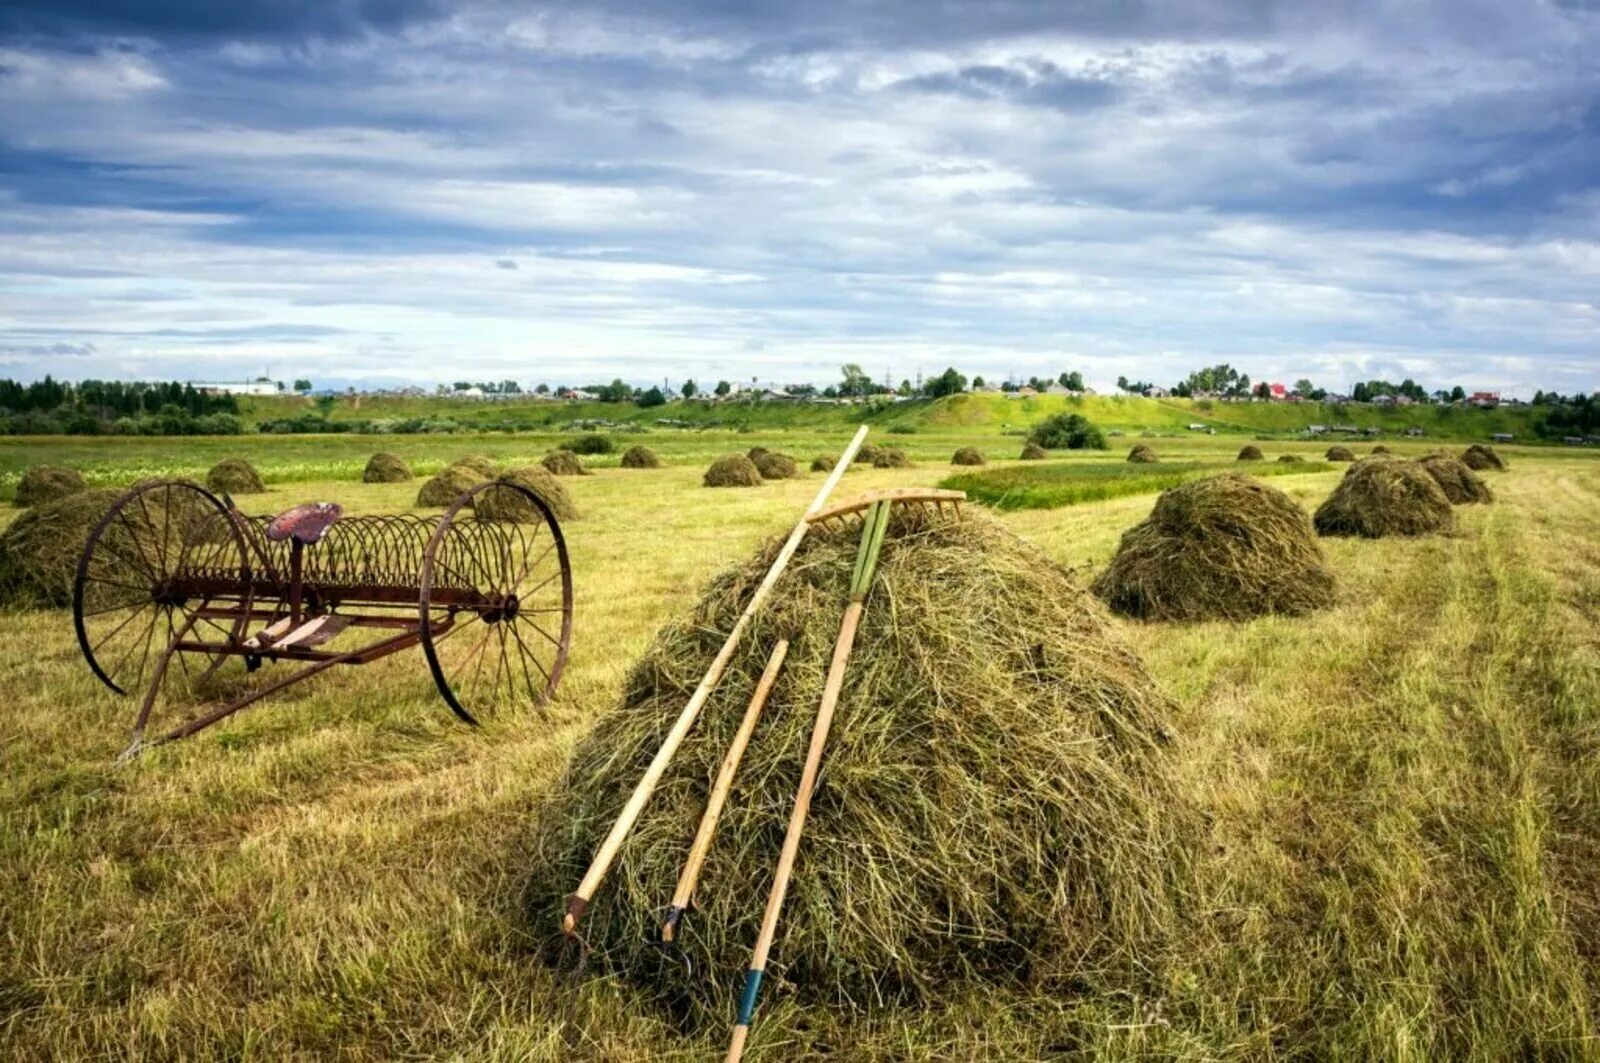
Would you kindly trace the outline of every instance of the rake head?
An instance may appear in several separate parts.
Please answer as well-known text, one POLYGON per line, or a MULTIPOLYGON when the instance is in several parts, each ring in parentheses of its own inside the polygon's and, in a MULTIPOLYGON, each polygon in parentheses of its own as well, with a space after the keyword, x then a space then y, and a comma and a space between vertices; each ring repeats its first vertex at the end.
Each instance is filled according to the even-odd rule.
POLYGON ((882 501, 890 506, 913 506, 932 515, 943 516, 946 505, 959 517, 961 503, 967 498, 964 491, 923 488, 889 488, 866 492, 853 500, 818 512, 807 518, 809 524, 833 530, 859 526, 873 505, 882 501))

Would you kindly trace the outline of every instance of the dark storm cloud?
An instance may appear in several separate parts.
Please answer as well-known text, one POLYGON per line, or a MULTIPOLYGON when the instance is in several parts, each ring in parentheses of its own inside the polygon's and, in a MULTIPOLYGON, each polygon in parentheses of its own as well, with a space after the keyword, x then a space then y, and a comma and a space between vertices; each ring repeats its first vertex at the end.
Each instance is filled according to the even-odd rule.
POLYGON ((256 38, 295 39, 310 36, 344 37, 364 31, 396 29, 410 22, 437 18, 442 11, 438 0, 14 0, 0 10, 0 32, 69 38, 80 35, 140 36, 161 40, 188 40, 208 38, 256 38))

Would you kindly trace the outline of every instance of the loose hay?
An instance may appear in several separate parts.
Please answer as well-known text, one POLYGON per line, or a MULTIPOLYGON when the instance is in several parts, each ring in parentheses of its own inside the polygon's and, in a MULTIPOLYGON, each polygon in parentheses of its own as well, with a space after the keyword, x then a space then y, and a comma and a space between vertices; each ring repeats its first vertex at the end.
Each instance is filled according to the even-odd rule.
POLYGON ((1331 446, 1326 452, 1325 459, 1330 462, 1352 462, 1356 460, 1356 456, 1350 448, 1339 445, 1331 446))
MULTIPOLYGON (((1169 706, 1137 659, 1112 640, 1102 610, 1070 575, 992 520, 973 514, 956 524, 900 510, 892 522, 849 669, 767 976, 775 993, 849 1008, 922 1000, 964 981, 1104 989, 1121 982, 1170 927, 1174 877, 1186 861, 1184 821, 1160 739, 1169 706)), ((842 614, 860 533, 814 530, 737 650, 719 690, 665 774, 583 923, 592 970, 619 975, 689 1023, 727 1024, 760 922, 842 614), (776 638, 791 638, 793 646, 740 768, 680 941, 688 963, 664 962, 653 939, 719 764, 776 638)), ((578 745, 564 780, 535 816, 528 903, 534 927, 554 926, 571 889, 780 547, 775 539, 745 566, 719 575, 695 610, 664 629, 631 674, 621 703, 578 745)))
POLYGON ((1238 453, 1236 460, 1241 462, 1248 461, 1260 461, 1264 460, 1264 454, 1260 448, 1252 444, 1244 446, 1238 453))
POLYGON ((745 455, 733 454, 716 459, 703 476, 703 485, 709 487, 746 487, 759 486, 762 482, 761 474, 754 463, 745 455))
POLYGON ((364 483, 390 483, 409 482, 415 477, 408 464, 397 455, 386 452, 380 452, 372 455, 365 467, 362 478, 364 483))
POLYGON ((447 467, 424 483, 419 491, 416 504, 422 507, 446 507, 452 505, 461 494, 487 479, 472 467, 458 464, 447 467))
POLYGON ((1466 449, 1462 456, 1462 460, 1470 469, 1479 471, 1492 469, 1502 472, 1508 466, 1492 447, 1480 444, 1473 444, 1466 449))
POLYGON ((801 473, 795 461, 791 456, 778 452, 763 452, 760 457, 751 459, 764 480, 773 480, 799 477, 801 473))
POLYGON ((1450 531, 1454 526, 1450 501, 1427 471, 1416 462, 1381 457, 1362 460, 1352 464, 1335 490, 1317 509, 1313 521, 1319 535, 1375 538, 1389 536, 1418 536, 1450 531))
POLYGON ((1418 462, 1437 483, 1452 505, 1493 502, 1492 494, 1487 484, 1459 459, 1449 454, 1438 453, 1426 455, 1418 462))
POLYGON ((14 498, 15 506, 27 507, 57 500, 87 490, 87 485, 82 476, 75 469, 45 465, 32 467, 25 471, 18 483, 14 498))
POLYGON ((913 464, 908 454, 903 450, 895 447, 879 447, 876 452, 871 462, 875 468, 911 468, 913 464))
POLYGON ((224 459, 210 469, 206 478, 206 486, 214 493, 226 493, 231 495, 263 493, 266 489, 259 474, 252 464, 242 459, 224 459))
POLYGON ((637 469, 652 469, 661 467, 662 463, 656 453, 649 448, 642 445, 635 445, 627 450, 623 455, 620 463, 622 468, 637 469))
POLYGON ((1115 558, 1093 583, 1093 591, 1116 612, 1149 620, 1242 620, 1269 613, 1299 615, 1327 605, 1333 600, 1334 578, 1308 516, 1288 494, 1239 473, 1228 473, 1211 478, 1189 482, 1163 492, 1148 519, 1125 532, 1115 558))
POLYGON ((957 450, 952 457, 952 464, 962 466, 982 466, 986 464, 984 457, 976 448, 964 447, 957 450))
MULTIPOLYGON (((496 480, 509 482, 525 488, 541 499, 561 521, 577 517, 576 509, 567 490, 554 475, 540 465, 512 468, 500 475, 496 480)), ((535 522, 541 519, 536 506, 519 492, 491 487, 474 496, 473 505, 476 514, 485 519, 525 523, 535 522)))
POLYGON ((497 467, 493 461, 484 455, 464 455, 451 463, 452 467, 464 468, 476 473, 481 479, 493 479, 497 472, 497 467))
POLYGON ((578 456, 570 451, 562 449, 552 451, 541 460, 543 467, 553 474, 560 476, 586 476, 591 474, 583 465, 578 456))
POLYGON ((1020 460, 1045 460, 1048 456, 1048 450, 1029 440, 1024 446, 1020 455, 1020 460))
POLYGON ((1159 460, 1155 452, 1147 444, 1137 444, 1132 448, 1127 456, 1126 461, 1134 463, 1155 463, 1159 460))
POLYGON ((41 502, 20 515, 0 534, 0 602, 29 606, 70 606, 77 565, 91 530, 121 494, 117 489, 88 489, 53 500, 41 502))

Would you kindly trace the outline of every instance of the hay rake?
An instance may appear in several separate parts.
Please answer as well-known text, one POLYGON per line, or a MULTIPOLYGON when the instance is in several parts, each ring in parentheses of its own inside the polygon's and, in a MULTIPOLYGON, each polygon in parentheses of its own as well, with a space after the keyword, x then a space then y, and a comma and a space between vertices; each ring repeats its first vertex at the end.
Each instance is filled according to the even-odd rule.
POLYGON ((243 515, 231 502, 188 480, 159 480, 138 485, 119 498, 92 531, 78 565, 73 596, 74 625, 90 670, 110 689, 123 696, 144 688, 126 757, 138 751, 163 690, 180 683, 193 690, 235 657, 252 673, 265 663, 296 663, 303 667, 232 701, 177 724, 147 744, 184 738, 282 689, 339 664, 363 665, 420 644, 439 693, 457 716, 471 724, 513 703, 542 704, 554 693, 567 658, 572 626, 572 578, 564 536, 553 513, 537 495, 518 485, 494 480, 466 491, 439 517, 404 515, 344 517, 335 503, 311 503, 271 517, 243 515), (478 519, 472 502, 485 491, 512 491, 525 495, 535 519, 520 523, 478 519), (374 636, 349 648, 322 648, 357 632, 374 636))

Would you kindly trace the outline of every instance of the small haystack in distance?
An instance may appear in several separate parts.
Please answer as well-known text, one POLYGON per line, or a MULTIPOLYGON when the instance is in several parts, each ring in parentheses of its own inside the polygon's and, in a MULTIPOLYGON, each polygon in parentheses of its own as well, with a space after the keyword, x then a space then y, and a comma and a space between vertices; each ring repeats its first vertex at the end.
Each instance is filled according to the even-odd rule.
POLYGON ((761 474, 754 463, 746 455, 732 454, 716 459, 704 474, 703 485, 709 487, 748 487, 759 486, 762 482, 761 474))
POLYGON ((1123 534, 1116 557, 1093 583, 1094 592, 1116 612, 1148 620, 1242 620, 1269 613, 1299 615, 1332 603, 1335 580, 1307 514, 1285 493, 1240 473, 1228 473, 1165 490, 1148 518, 1123 534))
POLYGON ((1135 445, 1128 454, 1126 460, 1132 463, 1155 463, 1160 461, 1153 449, 1145 444, 1141 443, 1135 445))
POLYGON ((1238 453, 1236 460, 1240 462, 1255 461, 1265 461, 1263 451, 1257 446, 1253 444, 1246 444, 1238 453))
POLYGON ((865 442, 857 451, 854 461, 858 463, 875 464, 878 456, 882 449, 875 444, 865 442))
POLYGON ((799 477, 801 473, 795 461, 790 455, 771 451, 762 453, 760 457, 751 459, 764 480, 775 480, 799 477))
POLYGON ((1446 453, 1441 452, 1423 456, 1418 462, 1433 478, 1453 505, 1493 502, 1492 494, 1487 484, 1459 459, 1446 453))
POLYGON ((492 479, 496 474, 497 468, 494 462, 484 455, 469 454, 456 459, 451 463, 451 467, 456 467, 469 469, 483 479, 492 479))
POLYGON ((74 469, 58 466, 43 465, 29 468, 21 477, 15 492, 14 502, 17 507, 27 507, 57 500, 88 489, 82 476, 74 469))
POLYGON ((1281 454, 1277 461, 1280 463, 1300 463, 1304 461, 1302 457, 1296 454, 1289 453, 1281 454))
POLYGON ((584 476, 592 474, 583 465, 578 456, 572 452, 564 449, 558 449, 550 452, 541 461, 542 466, 552 473, 559 476, 584 476))
POLYGON ((1391 450, 1384 445, 1380 444, 1373 447, 1370 452, 1373 455, 1391 455, 1391 450))
POLYGON ((952 464, 962 466, 982 466, 986 464, 985 458, 976 448, 964 447, 957 450, 952 457, 952 464))
POLYGON ((907 468, 912 467, 913 463, 907 453, 902 449, 894 447, 878 447, 871 463, 876 468, 907 468))
POLYGON ((818 455, 812 459, 810 466, 810 470, 814 472, 831 472, 838 462, 838 455, 818 455))
MULTIPOLYGON (((551 472, 539 465, 512 468, 501 474, 496 480, 512 483, 529 490, 547 505, 559 520, 569 520, 578 516, 568 491, 551 472)), ((520 491, 500 490, 492 487, 474 495, 473 504, 476 515, 485 519, 525 523, 541 520, 536 508, 520 491)))
POLYGON ((1499 471, 1505 470, 1508 466, 1492 447, 1480 444, 1472 444, 1463 452, 1462 460, 1470 469, 1480 471, 1493 469, 1499 471))
MULTIPOLYGON (((1063 988, 1078 976, 1114 986, 1171 933, 1175 892, 1195 827, 1175 786, 1163 740, 1169 704, 1138 660, 1117 643, 1097 602, 1052 560, 982 514, 935 520, 905 508, 895 510, 850 663, 766 978, 773 995, 858 1009, 926 1001, 984 984, 1063 988)), ((624 857, 594 899, 583 926, 592 971, 620 977, 688 1024, 726 1028, 755 941, 846 600, 860 531, 813 529, 735 652, 724 679, 663 776, 624 847, 624 857), (698 904, 678 941, 687 963, 664 962, 654 940, 718 768, 776 639, 791 639, 791 649, 742 762, 699 883, 698 904)), ((592 855, 782 544, 774 539, 747 564, 718 576, 696 608, 662 630, 627 682, 620 704, 578 743, 563 781, 534 813, 527 908, 534 928, 553 927, 592 855)))
POLYGON ((770 453, 769 449, 758 446, 749 449, 746 456, 753 462, 759 462, 760 459, 770 453))
POLYGON ((424 483, 419 491, 416 504, 422 507, 446 507, 452 505, 462 493, 487 479, 471 467, 464 465, 453 465, 447 467, 424 483))
POLYGON ((411 481, 415 476, 408 464, 397 455, 387 452, 379 452, 372 455, 365 467, 362 478, 364 483, 395 483, 411 481))
POLYGON ((1325 459, 1329 462, 1352 462, 1356 460, 1356 456, 1350 448, 1342 445, 1333 445, 1325 452, 1325 459))
POLYGON ((1020 460, 1043 460, 1048 458, 1048 451, 1044 448, 1036 443, 1029 441, 1025 443, 1020 455, 1020 460))
POLYGON ((242 459, 224 459, 210 469, 206 478, 206 487, 214 493, 234 495, 262 493, 267 491, 259 474, 252 464, 242 459))
POLYGON ((1340 484, 1315 512, 1314 523, 1319 535, 1376 538, 1388 536, 1419 536, 1451 531, 1453 527, 1453 512, 1448 498, 1427 471, 1416 462, 1380 457, 1363 459, 1350 466, 1340 484))
POLYGON ((642 445, 633 445, 623 455, 620 463, 622 468, 637 469, 652 469, 661 467, 662 463, 656 453, 649 448, 642 445))
POLYGON ((51 501, 41 502, 21 514, 0 534, 0 602, 28 606, 69 606, 76 570, 90 531, 122 493, 116 489, 87 489, 51 501))

